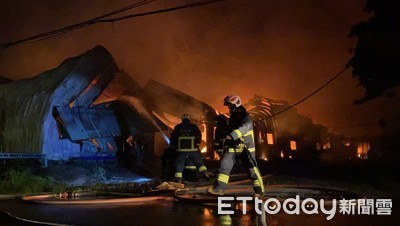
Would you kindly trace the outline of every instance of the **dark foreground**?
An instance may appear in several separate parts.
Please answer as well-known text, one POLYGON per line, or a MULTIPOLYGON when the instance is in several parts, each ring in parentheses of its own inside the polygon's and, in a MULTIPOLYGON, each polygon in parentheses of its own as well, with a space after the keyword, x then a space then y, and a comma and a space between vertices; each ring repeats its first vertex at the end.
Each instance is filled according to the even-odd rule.
MULTIPOLYGON (((368 226, 383 225, 400 225, 400 199, 399 190, 398 164, 391 165, 362 162, 351 162, 344 164, 338 164, 290 162, 283 161, 281 162, 260 162, 260 167, 263 174, 273 174, 264 182, 268 185, 279 184, 292 184, 326 186, 339 188, 354 192, 368 198, 388 198, 393 200, 392 215, 388 216, 368 215, 344 215, 338 212, 331 221, 327 221, 324 214, 305 215, 304 213, 299 215, 289 215, 282 212, 275 215, 260 216, 253 211, 245 215, 238 212, 231 216, 217 215, 217 206, 181 202, 174 199, 171 195, 163 196, 158 200, 124 203, 102 204, 62 205, 37 204, 19 199, 4 199, 0 201, 0 225, 50 225, 45 222, 68 225, 193 225, 261 225, 264 218, 268 225, 305 225, 309 226, 332 225, 364 225, 368 226)), ((218 164, 214 162, 208 162, 209 168, 216 168, 218 164)))
MULTIPOLYGON (((6 211, 14 216, 21 218, 39 222, 47 222, 70 225, 194 225, 261 225, 262 216, 253 212, 245 215, 238 213, 229 217, 217 215, 217 210, 215 206, 207 206, 199 204, 182 203, 171 199, 166 199, 158 201, 143 202, 120 204, 102 204, 80 205, 52 205, 34 204, 20 200, 4 200, 0 201, 0 211, 6 211)), ((289 215, 282 213, 266 216, 267 225, 305 225, 309 226, 330 225, 394 225, 398 225, 399 221, 399 209, 400 203, 397 200, 393 203, 394 207, 392 216, 379 216, 375 215, 369 216, 347 216, 337 213, 333 219, 328 222, 325 218, 326 216, 322 214, 316 215, 289 215)), ((32 223, 11 217, 6 212, 0 212, 0 225, 46 225, 38 223, 32 223)))

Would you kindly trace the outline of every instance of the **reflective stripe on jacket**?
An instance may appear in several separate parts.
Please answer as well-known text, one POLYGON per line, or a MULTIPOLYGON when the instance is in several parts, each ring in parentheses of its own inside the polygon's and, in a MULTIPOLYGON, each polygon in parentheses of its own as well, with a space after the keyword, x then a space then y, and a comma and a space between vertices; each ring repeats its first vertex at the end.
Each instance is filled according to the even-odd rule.
POLYGON ((201 141, 201 133, 198 127, 194 124, 190 123, 190 121, 188 120, 183 120, 183 122, 177 125, 174 129, 171 135, 171 146, 175 147, 176 151, 179 152, 188 152, 197 151, 199 145, 201 141))
POLYGON ((231 126, 231 131, 229 135, 236 141, 236 152, 241 152, 244 148, 248 150, 250 152, 255 152, 255 145, 253 127, 253 123, 249 115, 244 107, 240 106, 238 110, 237 111, 239 112, 232 112, 231 115, 229 122, 229 126, 231 126))

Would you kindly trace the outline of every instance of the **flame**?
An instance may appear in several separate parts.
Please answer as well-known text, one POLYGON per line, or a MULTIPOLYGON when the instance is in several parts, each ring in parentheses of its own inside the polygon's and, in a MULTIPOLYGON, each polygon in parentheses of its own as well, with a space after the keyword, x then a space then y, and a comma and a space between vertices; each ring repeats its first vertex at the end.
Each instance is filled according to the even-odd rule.
POLYGON ((271 133, 267 133, 267 143, 271 145, 274 144, 273 134, 271 133))
POLYGON ((217 152, 214 152, 214 159, 216 160, 220 160, 220 157, 217 152))
POLYGON ((281 151, 281 155, 280 153, 281 158, 284 158, 284 154, 282 149, 281 151))
POLYGON ((207 148, 205 147, 201 149, 201 153, 207 153, 207 148))
POLYGON ((322 149, 327 150, 325 149, 330 149, 331 147, 330 141, 326 142, 328 143, 323 144, 323 145, 322 149))
MULTIPOLYGON (((207 131, 206 127, 207 129, 205 122, 202 122, 201 127, 201 129, 202 141, 204 141, 206 144, 207 140, 206 142, 207 136, 207 131)), ((208 151, 206 150, 204 150, 206 151, 201 153, 204 153, 208 151)))
POLYGON ((296 141, 290 141, 290 149, 293 150, 297 150, 297 148, 296 141))
POLYGON ((365 159, 367 159, 367 155, 370 148, 370 143, 364 142, 363 143, 359 143, 357 147, 357 154, 358 158, 365 159))
POLYGON ((206 216, 211 216, 211 215, 210 211, 206 208, 205 208, 203 213, 205 217, 206 216))

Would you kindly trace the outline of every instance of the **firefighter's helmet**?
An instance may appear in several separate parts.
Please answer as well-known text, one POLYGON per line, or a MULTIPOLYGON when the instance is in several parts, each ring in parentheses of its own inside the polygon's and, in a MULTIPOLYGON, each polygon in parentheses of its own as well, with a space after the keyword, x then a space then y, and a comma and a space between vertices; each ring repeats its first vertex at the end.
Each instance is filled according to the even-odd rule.
POLYGON ((242 103, 241 98, 237 95, 232 94, 227 96, 224 99, 224 104, 225 106, 234 105, 236 107, 238 107, 242 105, 242 103))
POLYGON ((186 113, 182 115, 181 120, 186 120, 184 119, 190 120, 190 118, 189 114, 186 113))

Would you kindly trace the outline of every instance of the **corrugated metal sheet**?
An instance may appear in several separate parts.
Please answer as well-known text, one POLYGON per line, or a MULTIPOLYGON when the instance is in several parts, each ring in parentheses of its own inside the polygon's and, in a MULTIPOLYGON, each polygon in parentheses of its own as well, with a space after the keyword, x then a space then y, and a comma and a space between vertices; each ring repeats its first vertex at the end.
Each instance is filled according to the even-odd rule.
MULTIPOLYGON (((37 76, 0 85, 0 97, 3 106, 2 114, 3 120, 0 120, 0 138, 3 152, 16 153, 47 153, 50 159, 67 158, 71 151, 71 145, 53 134, 57 134, 57 129, 55 125, 55 121, 51 114, 54 106, 65 106, 85 89, 95 76, 100 74, 106 77, 105 80, 111 80, 114 73, 117 68, 111 55, 102 47, 99 46, 79 56, 67 59, 57 68, 42 73, 37 76)), ((94 92, 90 98, 94 99, 100 92, 94 92)))
POLYGON ((100 109, 77 107, 71 108, 67 107, 57 106, 55 109, 56 113, 61 117, 63 125, 62 125, 68 133, 70 139, 75 141, 88 139, 95 138, 99 138, 119 136, 121 134, 117 119, 113 111, 108 109, 100 109))

